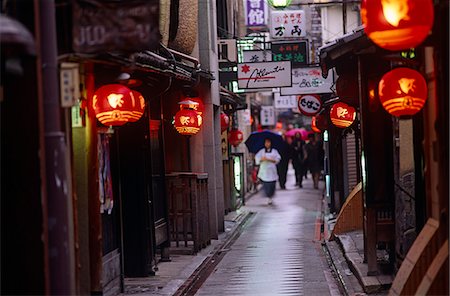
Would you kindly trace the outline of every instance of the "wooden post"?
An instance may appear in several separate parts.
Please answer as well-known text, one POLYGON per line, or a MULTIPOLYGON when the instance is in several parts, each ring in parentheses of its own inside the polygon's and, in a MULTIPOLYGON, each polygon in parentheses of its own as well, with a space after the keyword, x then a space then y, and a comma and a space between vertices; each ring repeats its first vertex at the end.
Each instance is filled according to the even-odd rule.
POLYGON ((99 190, 98 169, 98 148, 97 121, 92 106, 92 100, 95 89, 95 80, 92 64, 85 64, 86 80, 87 109, 86 124, 86 140, 87 162, 88 188, 88 195, 89 201, 88 205, 89 227, 89 244, 90 266, 91 289, 91 293, 97 294, 102 292, 101 278, 102 272, 102 230, 100 210, 99 190))

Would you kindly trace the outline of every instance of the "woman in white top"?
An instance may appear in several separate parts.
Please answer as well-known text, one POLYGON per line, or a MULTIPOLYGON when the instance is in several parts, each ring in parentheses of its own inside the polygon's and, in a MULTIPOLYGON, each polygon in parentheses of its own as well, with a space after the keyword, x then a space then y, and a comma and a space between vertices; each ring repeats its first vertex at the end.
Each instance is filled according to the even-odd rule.
POLYGON ((280 154, 276 149, 271 147, 271 140, 267 138, 264 143, 265 148, 262 149, 256 153, 255 158, 256 165, 260 165, 258 174, 258 178, 262 181, 264 191, 266 195, 269 199, 268 203, 271 204, 272 202, 272 198, 275 192, 276 181, 278 180, 277 168, 276 165, 280 162, 281 158, 280 154))

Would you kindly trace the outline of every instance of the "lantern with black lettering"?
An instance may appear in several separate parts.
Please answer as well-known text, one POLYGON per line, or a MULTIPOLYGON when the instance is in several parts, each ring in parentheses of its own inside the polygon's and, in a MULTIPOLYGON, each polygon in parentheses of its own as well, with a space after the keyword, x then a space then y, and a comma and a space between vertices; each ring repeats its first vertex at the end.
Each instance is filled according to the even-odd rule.
POLYGON ((135 107, 135 108, 132 112, 132 117, 130 118, 130 122, 135 122, 139 120, 142 116, 144 112, 145 108, 145 100, 141 93, 137 91, 133 90, 131 90, 133 103, 135 107))
POLYGON ((427 88, 426 81, 420 73, 412 69, 401 67, 388 72, 381 79, 378 86, 378 92, 381 104, 387 112, 395 116, 404 116, 413 115, 420 111, 424 105, 427 99, 427 88))
POLYGON ((200 130, 201 125, 203 120, 202 115, 193 109, 188 106, 193 106, 198 104, 194 102, 189 100, 185 100, 180 102, 179 101, 180 106, 180 110, 176 114, 174 120, 174 125, 176 129, 180 134, 185 135, 196 135, 200 130))
POLYGON ((229 143, 233 146, 235 147, 242 143, 243 139, 243 134, 240 130, 236 129, 232 129, 229 134, 228 139, 229 143))
POLYGON ((223 112, 221 112, 220 116, 221 132, 223 132, 228 129, 230 120, 229 121, 229 116, 227 115, 223 112))
POLYGON ((330 118, 332 123, 336 126, 340 128, 345 128, 350 126, 354 121, 356 117, 356 111, 353 107, 341 102, 337 102, 339 103, 334 104, 331 109, 330 112, 330 118))
POLYGON ((434 13, 432 0, 364 0, 361 4, 361 17, 365 32, 372 41, 379 46, 386 49, 395 51, 413 48, 420 44, 427 36, 433 24, 434 13))
POLYGON ((96 118, 103 124, 107 126, 120 126, 128 122, 136 121, 139 117, 135 113, 137 106, 136 101, 133 96, 132 91, 127 87, 120 84, 108 84, 110 85, 105 85, 99 88, 94 94, 92 102, 92 107, 96 115, 96 118))

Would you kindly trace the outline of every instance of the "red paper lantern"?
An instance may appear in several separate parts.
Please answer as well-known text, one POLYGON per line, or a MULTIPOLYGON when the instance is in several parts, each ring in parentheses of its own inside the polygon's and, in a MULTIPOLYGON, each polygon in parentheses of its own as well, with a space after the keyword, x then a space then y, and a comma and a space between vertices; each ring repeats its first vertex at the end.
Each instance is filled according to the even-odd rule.
POLYGON ((365 31, 369 38, 380 47, 390 50, 397 51, 412 48, 420 44, 427 36, 433 24, 434 13, 432 0, 363 0, 361 6, 361 16, 365 31))
POLYGON ((133 117, 130 118, 130 122, 135 122, 139 120, 142 116, 144 112, 145 108, 145 100, 141 93, 137 91, 133 90, 131 90, 132 96, 133 101, 134 99, 135 110, 131 112, 133 113, 133 117))
POLYGON ((103 124, 109 126, 120 126, 126 123, 138 120, 141 117, 134 113, 137 109, 137 105, 131 90, 125 86, 118 84, 110 84, 101 87, 95 92, 93 97, 92 106, 98 120, 103 124))
POLYGON ((230 120, 229 121, 229 116, 227 115, 223 112, 221 112, 220 116, 221 132, 223 132, 228 129, 230 120))
POLYGON ((189 109, 180 109, 176 114, 174 120, 174 125, 176 129, 180 134, 185 135, 194 135, 198 133, 202 124, 202 116, 197 111, 189 109))
POLYGON ((411 69, 401 67, 403 68, 397 68, 385 74, 379 82, 378 91, 380 101, 383 106, 391 115, 398 116, 413 115, 421 110, 427 99, 427 88, 426 81, 420 73, 411 69))
POLYGON ((229 143, 233 146, 235 147, 242 143, 243 139, 243 134, 240 130, 236 129, 232 129, 229 134, 228 139, 229 143))
POLYGON ((317 127, 316 122, 317 120, 315 116, 314 116, 312 117, 311 118, 311 128, 314 132, 319 133, 322 131, 317 127))
POLYGON ((340 128, 345 128, 351 125, 355 119, 356 117, 356 111, 353 107, 341 102, 337 102, 339 103, 334 104, 331 109, 330 112, 330 118, 331 120, 334 125, 340 128))
MULTIPOLYGON (((197 103, 197 104, 188 105, 190 106, 188 108, 195 110, 195 111, 199 112, 200 116, 204 111, 205 109, 203 101, 200 98, 196 97, 187 97, 183 100, 187 101, 191 101, 197 103)), ((180 107, 185 107, 187 106, 180 105, 180 107)))

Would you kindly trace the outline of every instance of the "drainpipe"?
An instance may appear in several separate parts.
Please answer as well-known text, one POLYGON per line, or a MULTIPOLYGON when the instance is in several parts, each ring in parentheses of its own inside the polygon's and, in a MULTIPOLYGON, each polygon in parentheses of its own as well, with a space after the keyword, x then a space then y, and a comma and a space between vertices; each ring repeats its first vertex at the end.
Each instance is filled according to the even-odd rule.
POLYGON ((38 79, 41 83, 40 87, 43 104, 43 121, 45 153, 40 154, 45 160, 46 172, 45 184, 47 192, 47 224, 43 226, 48 229, 49 290, 51 295, 70 295, 74 293, 74 281, 71 260, 69 230, 71 224, 69 220, 69 210, 70 206, 68 169, 69 165, 66 160, 67 151, 64 131, 62 129, 60 121, 61 116, 60 112, 58 76, 57 49, 55 7, 53 0, 34 0, 37 36, 40 60, 37 71, 38 79))

